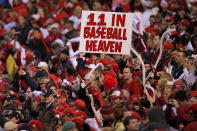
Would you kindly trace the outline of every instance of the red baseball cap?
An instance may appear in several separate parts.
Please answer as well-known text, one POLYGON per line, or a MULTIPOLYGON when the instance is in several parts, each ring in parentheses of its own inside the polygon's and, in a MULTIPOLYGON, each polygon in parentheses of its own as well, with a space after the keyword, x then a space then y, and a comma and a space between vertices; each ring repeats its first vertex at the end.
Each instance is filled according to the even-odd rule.
POLYGON ((129 102, 130 104, 135 103, 139 103, 140 101, 140 96, 136 95, 131 95, 133 96, 130 96, 129 102))
POLYGON ((184 20, 179 21, 178 24, 183 24, 181 25, 189 26, 190 24, 190 22, 186 19, 182 19, 184 20))
POLYGON ((31 120, 29 123, 30 127, 33 128, 33 127, 39 130, 41 130, 43 126, 42 127, 42 123, 38 120, 31 120))
POLYGON ((190 93, 190 97, 197 96, 197 91, 191 91, 190 93))
POLYGON ((83 108, 86 107, 86 104, 83 100, 80 99, 76 100, 76 101, 71 103, 71 105, 73 105, 79 108, 83 108))
POLYGON ((168 16, 164 19, 167 21, 172 21, 170 22, 174 21, 174 17, 172 16, 168 16))
POLYGON ((137 119, 141 119, 141 117, 139 113, 131 111, 131 116, 133 116, 137 118, 137 119))
POLYGON ((123 98, 124 96, 123 92, 118 90, 115 90, 115 92, 114 90, 110 96, 114 98, 123 98))

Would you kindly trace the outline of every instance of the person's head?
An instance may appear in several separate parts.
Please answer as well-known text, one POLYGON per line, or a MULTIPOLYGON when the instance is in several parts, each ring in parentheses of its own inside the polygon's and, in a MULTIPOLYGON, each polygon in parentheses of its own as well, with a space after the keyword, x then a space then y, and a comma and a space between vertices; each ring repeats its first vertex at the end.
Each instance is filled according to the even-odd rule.
POLYGON ((91 55, 93 60, 95 61, 99 59, 100 55, 101 54, 97 54, 95 53, 91 55))
POLYGON ((26 21, 24 17, 21 15, 19 16, 18 17, 18 22, 20 26, 24 26, 26 21))
POLYGON ((188 57, 187 62, 187 66, 186 64, 187 69, 190 69, 192 67, 196 67, 194 66, 195 64, 195 59, 192 57, 188 57))
POLYGON ((129 116, 128 118, 127 116, 123 122, 126 129, 126 131, 138 131, 139 130, 139 126, 141 122, 140 121, 137 117, 133 116, 129 116))
POLYGON ((73 122, 67 121, 69 122, 65 122, 62 127, 62 131, 78 131, 76 124, 73 122))
POLYGON ((151 68, 151 64, 148 62, 143 63, 145 64, 145 67, 146 71, 150 70, 151 68))
POLYGON ((128 110, 124 104, 117 104, 113 109, 113 113, 115 117, 116 123, 118 121, 122 121, 123 115, 124 117, 124 112, 128 110))
POLYGON ((156 16, 152 15, 150 17, 150 24, 152 27, 155 23, 155 17, 156 16))
POLYGON ((13 0, 13 6, 19 6, 22 2, 22 0, 13 0))
POLYGON ((46 104, 48 104, 52 102, 53 100, 54 102, 54 94, 52 90, 47 90, 47 91, 44 95, 45 100, 46 104))
POLYGON ((104 103, 101 108, 100 111, 100 112, 102 115, 102 117, 105 122, 109 122, 113 121, 114 117, 112 106, 110 103, 104 103))
POLYGON ((185 14, 185 13, 184 9, 180 8, 177 9, 177 14, 180 18, 184 18, 185 14))
POLYGON ((43 126, 41 122, 38 120, 32 120, 29 122, 30 128, 31 126, 31 131, 41 131, 43 126))
POLYGON ((38 70, 38 72, 37 70, 34 77, 36 82, 38 83, 45 84, 44 81, 45 83, 45 79, 47 79, 48 75, 48 73, 46 71, 42 70, 38 70))
POLYGON ((19 129, 17 127, 19 126, 15 123, 10 121, 8 122, 6 122, 4 126, 4 131, 17 131, 19 129))
POLYGON ((168 99, 170 95, 172 95, 173 92, 172 87, 173 86, 167 85, 164 87, 164 97, 166 101, 168 99))
POLYGON ((35 39, 39 39, 40 38, 40 34, 41 32, 39 28, 34 28, 33 32, 34 36, 35 39))
POLYGON ((71 62, 68 62, 65 68, 67 73, 69 74, 67 75, 74 75, 75 77, 76 73, 76 72, 71 62))
POLYGON ((124 95, 122 91, 118 90, 114 90, 110 96, 111 104, 112 102, 113 106, 120 104, 124 101, 123 98, 124 100, 124 95))
POLYGON ((153 42, 154 46, 155 49, 159 49, 160 43, 160 36, 159 35, 155 35, 153 38, 153 42))
POLYGON ((39 70, 43 70, 47 72, 48 72, 48 64, 46 62, 42 61, 37 65, 37 69, 39 70))
POLYGON ((56 34, 59 32, 59 24, 57 23, 55 23, 49 26, 49 28, 50 32, 55 35, 56 34))
POLYGON ((177 80, 173 82, 173 87, 172 88, 173 92, 176 92, 182 90, 187 90, 187 88, 186 83, 182 80, 177 80))
POLYGON ((37 9, 38 13, 41 18, 45 17, 46 13, 46 10, 45 12, 44 7, 42 8, 43 7, 38 7, 37 9))
POLYGON ((184 52, 180 51, 179 50, 176 54, 176 59, 175 60, 179 65, 184 63, 185 61, 185 59, 184 52))
POLYGON ((177 91, 174 95, 174 99, 178 101, 179 105, 182 106, 186 105, 188 102, 188 96, 187 91, 183 90, 181 90, 177 91))
POLYGON ((197 94, 196 96, 192 96, 190 99, 190 103, 193 104, 197 103, 197 94))
POLYGON ((14 123, 16 123, 20 121, 21 117, 21 115, 17 112, 12 112, 9 116, 8 118, 10 119, 8 120, 14 123))
POLYGON ((130 110, 134 110, 135 111, 139 110, 140 96, 135 95, 131 95, 133 96, 130 96, 128 106, 130 110))
MULTIPOLYGON (((54 94, 58 93, 57 92, 57 88, 55 84, 54 85, 54 82, 50 84, 49 82, 48 89, 53 91, 54 94)), ((47 87, 48 82, 46 85, 47 87)))
POLYGON ((191 91, 190 94, 190 103, 193 104, 197 103, 197 91, 191 91))
POLYGON ((60 59, 63 60, 67 59, 69 55, 69 50, 67 49, 63 49, 60 54, 60 59))
POLYGON ((124 80, 128 80, 132 79, 132 68, 130 67, 125 67, 123 70, 123 78, 124 80))
POLYGON ((74 9, 73 14, 73 15, 78 16, 76 17, 81 18, 82 13, 82 9, 81 6, 78 6, 74 9))
POLYGON ((96 11, 101 11, 102 9, 102 7, 100 3, 98 2, 94 2, 93 5, 93 10, 96 11))
POLYGON ((70 20, 67 20, 65 24, 65 28, 66 28, 70 31, 72 31, 74 29, 73 24, 74 26, 74 22, 70 20))
POLYGON ((153 49, 154 49, 153 38, 152 37, 148 37, 147 40, 147 44, 148 48, 153 49))

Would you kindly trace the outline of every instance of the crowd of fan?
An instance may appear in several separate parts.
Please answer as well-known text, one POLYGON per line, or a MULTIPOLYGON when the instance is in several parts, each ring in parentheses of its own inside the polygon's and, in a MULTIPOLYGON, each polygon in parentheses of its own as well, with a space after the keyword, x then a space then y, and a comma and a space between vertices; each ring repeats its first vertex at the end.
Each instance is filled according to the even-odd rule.
POLYGON ((197 73, 196 69, 197 65, 197 2, 194 0, 87 0, 0 0, 0 107, 0 131, 90 131, 177 131, 181 130, 186 131, 197 131, 197 73), (97 54, 78 52, 80 36, 81 14, 82 10, 125 12, 142 12, 142 22, 145 32, 133 31, 132 40, 132 45, 140 54, 144 62, 146 71, 146 87, 142 81, 142 65, 139 59, 133 53, 129 56, 125 55, 97 54), (159 55, 161 35, 169 28, 177 30, 167 34, 164 40, 161 59, 156 67, 154 66, 159 55), (99 63, 101 63, 99 67, 91 74, 88 73, 99 63), (148 89, 151 85, 155 90, 148 89))

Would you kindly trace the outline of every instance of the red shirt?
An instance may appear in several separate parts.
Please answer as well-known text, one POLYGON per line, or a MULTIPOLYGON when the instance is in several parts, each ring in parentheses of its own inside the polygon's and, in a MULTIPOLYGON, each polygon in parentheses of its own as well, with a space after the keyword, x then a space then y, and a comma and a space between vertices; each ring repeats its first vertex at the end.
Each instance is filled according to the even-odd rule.
POLYGON ((131 94, 129 95, 135 95, 142 96, 141 87, 136 81, 134 78, 133 78, 129 84, 127 84, 125 83, 122 88, 126 90, 131 94))

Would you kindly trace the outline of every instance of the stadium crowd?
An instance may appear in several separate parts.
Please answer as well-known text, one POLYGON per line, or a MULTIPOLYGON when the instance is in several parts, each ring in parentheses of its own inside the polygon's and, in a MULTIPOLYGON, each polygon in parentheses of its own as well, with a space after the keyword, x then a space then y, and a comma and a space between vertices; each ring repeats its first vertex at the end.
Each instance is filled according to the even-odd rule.
POLYGON ((197 131, 197 126, 197 49, 197 0, 78 0, 0 0, 0 112, 0 131, 183 131, 197 131), (145 68, 146 82, 143 86, 142 73, 142 64, 138 57, 132 53, 129 55, 120 55, 88 53, 79 52, 80 36, 80 30, 82 10, 121 12, 142 12, 142 21, 138 21, 134 18, 133 24, 132 45, 140 55, 144 62, 145 68), (160 52, 160 43, 162 34, 169 29, 175 29, 175 31, 168 33, 164 39, 161 59, 156 67, 155 65, 160 52), (99 65, 100 65, 92 74, 90 71, 99 65))

